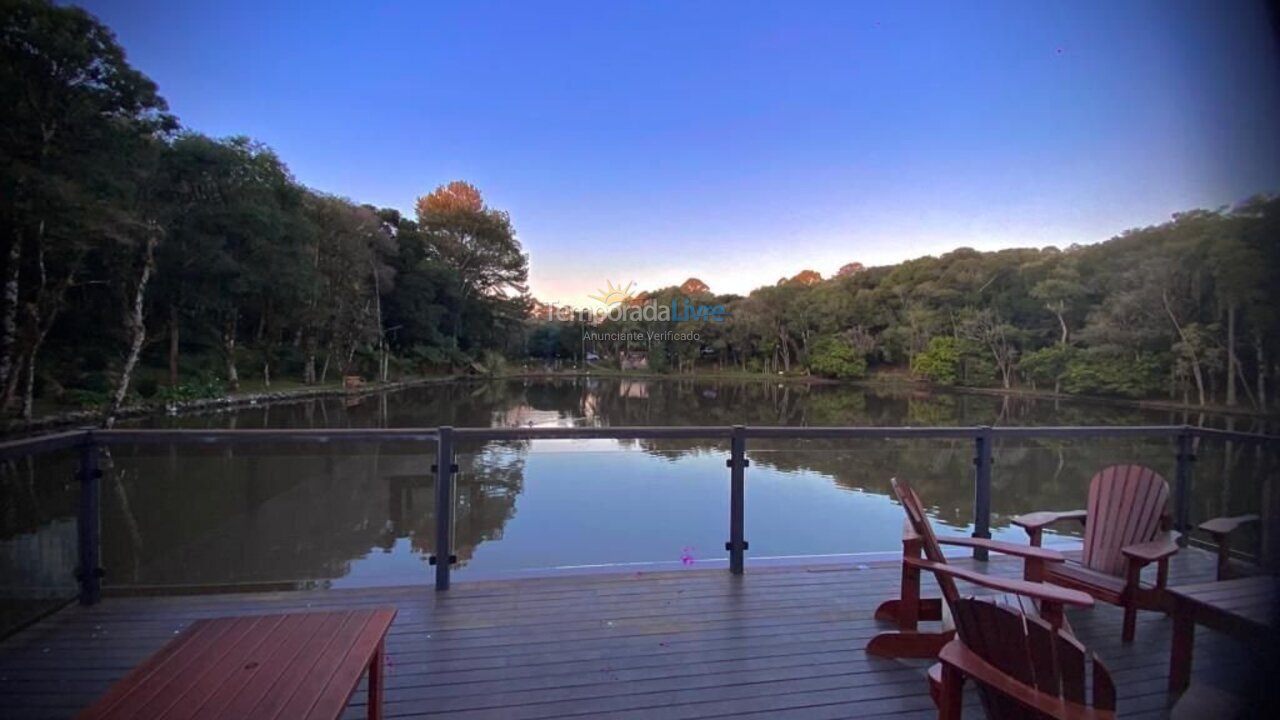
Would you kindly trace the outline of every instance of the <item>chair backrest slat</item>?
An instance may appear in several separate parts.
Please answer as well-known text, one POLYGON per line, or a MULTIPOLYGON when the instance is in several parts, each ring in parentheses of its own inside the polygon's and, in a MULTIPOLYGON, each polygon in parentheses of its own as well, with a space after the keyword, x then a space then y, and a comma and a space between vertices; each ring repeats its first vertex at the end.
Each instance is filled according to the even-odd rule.
POLYGON ((1125 562, 1121 551, 1123 547, 1153 540, 1160 528, 1161 517, 1165 514, 1169 493, 1168 483, 1152 469, 1136 465, 1116 465, 1104 469, 1093 477, 1090 484, 1082 563, 1085 567, 1112 575, 1119 575, 1124 572, 1125 562))
POLYGON ((1096 654, 1091 654, 1093 669, 1093 704, 1096 709, 1114 711, 1116 707, 1116 690, 1112 679, 1105 666, 1096 654))
MULTIPOLYGON (((918 496, 907 481, 897 478, 890 478, 892 491, 903 506, 912 529, 920 539, 926 559, 934 562, 945 563, 945 558, 918 496)), ((961 597, 953 579, 947 576, 934 574, 947 604, 961 597)))
MULTIPOLYGON (((952 611, 958 635, 967 648, 1013 679, 1023 684, 1034 686, 1033 664, 1022 616, 1002 609, 991 603, 972 599, 961 599, 952 604, 952 611)), ((989 718, 1013 719, 1030 718, 1021 705, 1001 693, 979 683, 979 693, 989 718)))
MULTIPOLYGON (((1097 709, 1114 710, 1114 686, 1105 667, 1065 630, 1056 630, 1039 618, 1030 617, 982 599, 962 598, 951 604, 959 640, 971 651, 1015 681, 1044 693, 1080 705, 1088 705, 1085 683, 1087 658, 1092 659, 1093 705, 1097 709)), ((988 717, 994 720, 1021 720, 1042 717, 1005 695, 1000 688, 978 683, 979 693, 988 717)))
MULTIPOLYGON (((1085 688, 1085 660, 1087 656, 1085 649, 1071 637, 1058 633, 1054 638, 1055 656, 1058 660, 1060 673, 1060 690, 1057 694, 1069 701, 1081 704, 1087 703, 1085 688)), ((1048 688, 1043 686, 1039 689, 1049 692, 1048 688)))
POLYGON ((1032 664, 1035 675, 1035 686, 1044 691, 1056 695, 1060 694, 1062 685, 1061 680, 1061 669, 1057 660, 1057 653, 1054 645, 1052 631, 1047 631, 1041 626, 1030 623, 1027 627, 1028 642, 1032 664))

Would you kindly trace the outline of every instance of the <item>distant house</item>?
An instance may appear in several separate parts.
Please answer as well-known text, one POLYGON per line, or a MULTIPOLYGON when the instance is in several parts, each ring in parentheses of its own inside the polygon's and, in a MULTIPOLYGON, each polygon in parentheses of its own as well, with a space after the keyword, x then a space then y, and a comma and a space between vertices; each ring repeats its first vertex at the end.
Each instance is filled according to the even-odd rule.
POLYGON ((620 354, 620 366, 622 370, 648 370, 647 352, 624 352, 620 354))

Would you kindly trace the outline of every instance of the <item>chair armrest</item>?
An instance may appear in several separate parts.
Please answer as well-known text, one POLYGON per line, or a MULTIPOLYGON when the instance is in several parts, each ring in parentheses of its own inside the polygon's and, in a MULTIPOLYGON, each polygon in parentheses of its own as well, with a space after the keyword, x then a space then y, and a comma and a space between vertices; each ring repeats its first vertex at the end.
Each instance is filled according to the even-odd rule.
POLYGON ((939 574, 962 580, 1004 593, 1013 593, 1041 601, 1077 607, 1091 607, 1094 603, 1093 598, 1085 593, 1053 585, 988 575, 947 564, 916 558, 904 557, 904 563, 939 574))
POLYGON ((1032 710, 1059 720, 1111 720, 1116 717, 1114 711, 1100 710, 1052 696, 1022 683, 998 669, 970 650, 958 639, 953 639, 943 647, 938 656, 941 662, 954 668, 963 674, 1032 710))
POLYGON ((1209 520, 1199 525, 1199 529, 1212 535, 1215 539, 1230 534, 1243 525, 1260 519, 1259 515, 1251 514, 1231 517, 1220 517, 1209 520))
POLYGON ((1221 581, 1229 578, 1231 558, 1230 551, 1230 535, 1243 525, 1260 520, 1260 515, 1250 514, 1231 517, 1218 517, 1200 524, 1199 529, 1209 534, 1217 546, 1218 563, 1217 570, 1217 579, 1221 581))
POLYGON ((986 549, 1003 554, 1052 562, 1065 562, 1065 557, 1059 552, 1035 546, 1024 545, 979 538, 953 537, 937 537, 939 544, 953 545, 986 549))
POLYGON ((1149 542, 1131 545, 1122 548, 1122 553, 1128 558, 1138 560, 1147 563, 1158 561, 1173 555, 1180 549, 1176 542, 1177 533, 1169 532, 1163 536, 1149 542))
POLYGON ((1064 520, 1076 519, 1082 522, 1087 518, 1087 510, 1077 510, 1073 511, 1057 512, 1040 511, 1017 516, 1011 519, 1011 523, 1029 530, 1036 530, 1057 522, 1064 520))

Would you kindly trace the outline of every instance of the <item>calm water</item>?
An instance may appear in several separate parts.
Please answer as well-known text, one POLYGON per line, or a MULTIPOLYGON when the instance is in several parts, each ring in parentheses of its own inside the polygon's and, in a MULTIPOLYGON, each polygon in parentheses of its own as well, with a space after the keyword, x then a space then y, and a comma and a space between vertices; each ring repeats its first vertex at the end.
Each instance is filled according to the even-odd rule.
MULTIPOLYGON (((103 486, 103 552, 108 586, 210 585, 286 581, 354 585, 428 583, 435 521, 432 444, 114 448, 103 486)), ((522 441, 460 446, 455 535, 458 579, 540 573, 605 566, 643 569, 724 564, 728 513, 727 442, 707 441, 522 441)), ((983 395, 906 393, 884 394, 847 386, 735 381, 635 380, 575 378, 440 384, 354 400, 330 399, 141 422, 145 426, 228 428, 299 427, 729 425, 901 425, 1198 424, 1252 431, 1266 430, 1259 423, 1083 403, 1007 399, 983 395)), ((889 477, 910 478, 945 532, 969 532, 972 503, 971 441, 752 441, 748 447, 746 531, 749 561, 896 550, 902 510, 887 499, 889 477)), ((4 467, 0 524, 0 578, 10 597, 38 595, 52 588, 67 592, 75 559, 73 456, 69 453, 4 467)), ((1039 441, 999 442, 994 450, 993 525, 996 537, 1024 538, 1006 519, 1023 511, 1082 507, 1089 476, 1108 463, 1139 461, 1173 479, 1174 451, 1170 440, 1039 441)), ((1194 519, 1255 510, 1277 459, 1252 448, 1205 442, 1199 451, 1192 515, 1194 519)))

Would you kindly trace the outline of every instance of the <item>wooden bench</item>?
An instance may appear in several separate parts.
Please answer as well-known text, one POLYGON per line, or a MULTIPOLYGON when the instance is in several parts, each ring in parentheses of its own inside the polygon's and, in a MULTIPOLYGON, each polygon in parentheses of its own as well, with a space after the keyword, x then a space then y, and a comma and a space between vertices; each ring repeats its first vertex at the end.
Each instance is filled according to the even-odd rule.
POLYGON ((384 640, 396 613, 394 608, 225 618, 198 621, 116 684, 93 705, 81 713, 80 718, 321 718, 336 719, 341 715, 366 670, 368 670, 368 718, 381 718, 384 640))
POLYGON ((1277 603, 1280 599, 1280 579, 1267 576, 1198 584, 1169 588, 1169 594, 1172 599, 1174 623, 1169 684, 1170 691, 1176 694, 1185 689, 1190 682, 1195 626, 1199 624, 1244 640, 1263 642, 1274 642, 1280 639, 1276 624, 1277 603))

